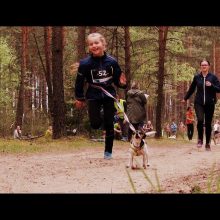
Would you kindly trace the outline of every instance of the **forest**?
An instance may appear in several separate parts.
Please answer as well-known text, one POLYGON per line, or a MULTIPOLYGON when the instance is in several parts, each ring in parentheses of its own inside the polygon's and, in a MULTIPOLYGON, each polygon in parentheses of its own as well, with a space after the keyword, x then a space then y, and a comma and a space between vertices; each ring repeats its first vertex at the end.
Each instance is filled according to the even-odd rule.
MULTIPOLYGON (((211 70, 220 78, 220 27, 210 26, 41 26, 0 26, 0 137, 6 138, 12 136, 15 125, 21 125, 23 133, 34 135, 42 135, 49 125, 53 125, 53 139, 58 139, 67 135, 67 131, 76 128, 81 134, 91 133, 87 113, 87 109, 79 110, 75 108, 74 88, 78 62, 89 54, 86 43, 86 38, 89 33, 98 32, 104 35, 107 41, 107 52, 116 58, 127 77, 128 89, 132 80, 140 81, 141 89, 146 91, 149 97, 146 109, 148 119, 152 121, 157 132, 156 137, 161 137, 164 123, 169 122, 174 118, 177 122, 185 119, 185 113, 187 106, 193 103, 193 96, 184 106, 181 102, 191 82, 194 75, 199 69, 199 62, 205 58, 211 62, 211 70)), ((217 101, 215 117, 220 117, 220 105, 217 101)), ((127 90, 116 89, 122 97, 126 96, 127 90)))

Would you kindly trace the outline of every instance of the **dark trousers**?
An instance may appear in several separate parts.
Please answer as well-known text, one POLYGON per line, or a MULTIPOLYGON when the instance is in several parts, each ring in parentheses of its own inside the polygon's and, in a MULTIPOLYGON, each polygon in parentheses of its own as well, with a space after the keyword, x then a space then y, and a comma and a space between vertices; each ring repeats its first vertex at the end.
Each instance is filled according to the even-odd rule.
POLYGON ((104 125, 103 129, 106 131, 105 140, 105 152, 113 153, 112 152, 114 136, 114 128, 113 123, 115 111, 114 102, 114 100, 110 98, 104 98, 106 99, 98 100, 89 100, 88 103, 88 110, 90 123, 92 128, 94 129, 98 129, 103 125, 104 125), (101 117, 101 109, 103 106, 103 117, 101 117))
POLYGON ((189 140, 193 140, 192 139, 194 132, 194 125, 192 124, 187 124, 187 135, 189 140))
POLYGON ((203 105, 195 104, 195 110, 197 118, 198 123, 197 121, 198 139, 199 139, 203 141, 204 125, 205 125, 206 143, 207 144, 211 143, 210 142, 212 127, 211 125, 214 112, 215 108, 215 105, 213 104, 207 105, 203 105))

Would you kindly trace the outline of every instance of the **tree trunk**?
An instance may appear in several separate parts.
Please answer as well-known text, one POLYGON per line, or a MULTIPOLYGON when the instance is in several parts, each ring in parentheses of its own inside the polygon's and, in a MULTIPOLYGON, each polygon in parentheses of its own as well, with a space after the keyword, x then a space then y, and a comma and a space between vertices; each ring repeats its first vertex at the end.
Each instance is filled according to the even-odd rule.
MULTIPOLYGON (((192 55, 193 42, 193 38, 192 36, 188 36, 188 57, 190 57, 191 59, 192 55)), ((194 95, 192 95, 187 101, 187 106, 190 106, 192 102, 193 104, 194 102, 194 95)), ((186 84, 187 89, 185 90, 186 92, 191 84, 191 81, 188 81, 186 84)))
MULTIPOLYGON (((77 58, 78 62, 82 59, 86 57, 86 26, 79 26, 77 29, 77 58)), ((81 110, 78 109, 77 111, 78 115, 76 116, 78 116, 76 122, 77 120, 76 126, 77 124, 77 130, 80 131, 82 126, 82 122, 84 118, 85 114, 85 112, 81 110)), ((87 86, 89 85, 84 85, 87 86)))
POLYGON ((51 51, 51 27, 44 27, 44 35, 45 53, 46 65, 45 78, 47 83, 48 91, 48 106, 50 114, 51 118, 53 113, 53 111, 52 113, 53 107, 53 96, 52 79, 52 67, 51 60, 52 56, 51 51))
POLYGON ((46 90, 47 86, 44 76, 41 75, 41 79, 42 83, 41 81, 42 85, 42 108, 45 115, 47 115, 48 112, 46 111, 48 110, 47 105, 47 95, 46 90))
POLYGON ((65 123, 65 108, 64 95, 63 74, 63 27, 52 27, 52 62, 53 84, 53 139, 57 139, 65 135, 66 134, 65 123))
POLYGON ((131 74, 131 61, 130 57, 131 59, 130 48, 131 44, 130 37, 129 27, 127 26, 123 27, 125 28, 124 36, 125 42, 125 72, 127 80, 128 89, 130 88, 131 74))
POLYGON ((86 27, 84 26, 79 26, 77 29, 77 34, 78 32, 77 39, 77 59, 78 61, 86 56, 86 52, 85 47, 86 49, 86 42, 85 44, 86 40, 85 37, 86 31, 86 27))
POLYGON ((97 31, 97 27, 95 26, 90 26, 89 28, 89 32, 92 33, 98 32, 97 31))
MULTIPOLYGON (((219 80, 220 78, 220 42, 218 41, 217 40, 214 44, 213 49, 213 64, 214 64, 213 66, 214 72, 218 78, 219 80)), ((218 92, 217 95, 218 99, 220 98, 220 94, 218 92)))
POLYGON ((22 127, 23 118, 24 110, 24 81, 27 64, 26 58, 27 40, 28 27, 22 27, 21 29, 22 41, 21 58, 21 70, 20 81, 19 92, 17 105, 16 118, 15 126, 19 125, 22 127))
POLYGON ((164 109, 164 90, 163 92, 165 74, 164 73, 165 54, 166 46, 167 35, 168 31, 168 27, 161 26, 163 27, 159 27, 159 68, 157 76, 158 81, 157 96, 156 116, 156 137, 158 138, 162 136, 162 131, 161 124, 162 120, 161 120, 164 109))
POLYGON ((115 56, 118 61, 119 57, 119 46, 118 33, 118 28, 116 28, 115 31, 116 35, 115 36, 115 47, 116 53, 115 51, 115 56))
POLYGON ((31 88, 31 82, 32 72, 30 71, 31 67, 30 63, 31 64, 29 56, 30 52, 29 43, 29 33, 31 29, 30 27, 27 28, 26 37, 25 41, 26 39, 25 45, 26 45, 25 49, 25 53, 26 59, 25 57, 26 63, 26 68, 24 76, 24 116, 27 116, 31 111, 31 88))

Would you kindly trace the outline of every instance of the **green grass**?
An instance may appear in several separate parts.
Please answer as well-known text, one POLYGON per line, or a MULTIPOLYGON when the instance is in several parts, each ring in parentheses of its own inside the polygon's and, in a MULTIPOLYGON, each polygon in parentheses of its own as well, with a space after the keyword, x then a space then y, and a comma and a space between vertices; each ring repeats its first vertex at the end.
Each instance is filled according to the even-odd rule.
POLYGON ((102 143, 91 141, 87 138, 83 137, 77 137, 68 138, 64 138, 56 140, 48 139, 44 138, 44 137, 36 139, 32 141, 22 140, 14 140, 4 139, 0 138, 0 153, 10 153, 14 154, 27 153, 33 153, 50 152, 69 151, 77 149, 82 149, 86 147, 103 147, 103 143, 102 143))
MULTIPOLYGON (((0 153, 13 153, 17 154, 22 153, 33 153, 63 151, 68 151, 76 149, 81 149, 87 147, 103 147, 104 143, 102 142, 95 142, 90 140, 86 137, 82 136, 73 136, 75 137, 67 138, 62 138, 57 140, 47 139, 44 137, 39 138, 31 141, 26 140, 22 140, 6 139, 0 138, 0 153)), ((159 139, 151 138, 147 138, 147 142, 150 147, 156 146, 159 147, 167 146, 172 147, 176 147, 181 145, 179 144, 189 144, 188 140, 183 140, 179 139, 176 140, 164 138, 159 139)), ((114 142, 114 146, 126 146, 130 143, 115 140, 114 142)))
POLYGON ((201 181, 201 177, 197 179, 196 183, 191 187, 191 192, 192 194, 199 193, 206 193, 211 194, 220 193, 220 170, 218 166, 216 169, 216 163, 214 163, 211 169, 212 170, 208 169, 210 171, 206 171, 206 173, 204 174, 202 174, 202 179, 201 181), (205 177, 205 183, 203 180, 205 177))
POLYGON ((214 163, 212 167, 211 171, 208 178, 207 185, 207 193, 220 193, 220 178, 219 169, 216 169, 216 163, 214 163))

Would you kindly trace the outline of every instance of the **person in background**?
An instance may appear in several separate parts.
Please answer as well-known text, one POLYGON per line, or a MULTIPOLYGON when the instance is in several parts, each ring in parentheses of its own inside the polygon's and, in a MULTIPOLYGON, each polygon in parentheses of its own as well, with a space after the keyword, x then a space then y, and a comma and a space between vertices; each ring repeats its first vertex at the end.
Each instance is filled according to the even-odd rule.
POLYGON ((186 116, 186 121, 187 131, 187 135, 189 140, 192 140, 194 132, 194 126, 195 118, 194 113, 192 107, 189 106, 187 109, 186 116))
POLYGON ((220 122, 217 118, 217 121, 216 119, 213 127, 214 137, 215 144, 219 144, 220 142, 220 122))
POLYGON ((53 135, 52 130, 52 126, 50 125, 46 131, 45 134, 45 138, 52 138, 52 133, 53 135))
POLYGON ((18 125, 14 131, 14 139, 21 139, 22 137, 22 132, 20 126, 18 125))
POLYGON ((164 131, 166 135, 167 138, 169 138, 171 134, 170 127, 170 125, 167 121, 164 125, 164 131))
POLYGON ((143 128, 144 131, 147 132, 153 131, 153 126, 150 120, 146 122, 148 123, 144 125, 143 128))
POLYGON ((183 139, 185 139, 186 127, 182 121, 180 121, 179 124, 178 128, 180 136, 182 136, 183 139))
MULTIPOLYGON (((127 103, 127 115, 130 122, 134 127, 137 131, 139 128, 139 126, 142 130, 144 124, 146 124, 146 111, 145 106, 147 103, 147 99, 149 95, 145 94, 144 91, 141 91, 140 88, 139 84, 135 81, 134 80, 131 84, 131 88, 127 93, 126 101, 127 103)), ((132 131, 129 126, 128 133, 128 141, 130 141, 132 136, 132 131)))
POLYGON ((212 128, 212 120, 215 108, 216 101, 217 101, 216 97, 216 93, 220 93, 220 83, 216 75, 210 72, 209 70, 210 66, 210 62, 206 60, 202 60, 200 63, 200 72, 194 76, 194 77, 189 89, 186 94, 182 102, 186 102, 186 100, 190 98, 192 94, 196 91, 194 106, 197 118, 197 124, 198 138, 197 147, 200 148, 203 146, 203 136, 204 130, 203 126, 205 123, 205 130, 206 140, 205 149, 208 151, 212 150, 211 149, 210 144, 212 128))
POLYGON ((171 124, 170 125, 171 136, 168 138, 172 138, 176 139, 177 129, 177 125, 174 120, 173 120, 171 124))
POLYGON ((122 132, 119 122, 115 122, 117 123, 114 123, 114 136, 116 140, 121 140, 122 138, 122 132))
POLYGON ((120 124, 121 132, 122 137, 121 140, 126 141, 127 141, 127 123, 124 118, 124 114, 127 110, 126 100, 120 98, 118 94, 117 93, 116 97, 118 101, 120 104, 121 108, 120 109, 116 102, 114 102, 114 105, 116 110, 116 114, 118 119, 118 123, 120 124))

